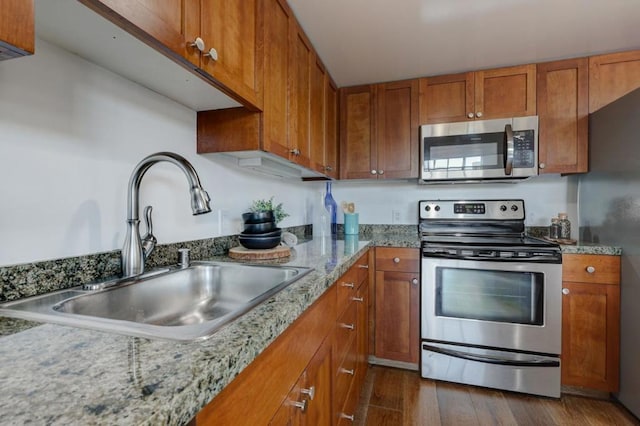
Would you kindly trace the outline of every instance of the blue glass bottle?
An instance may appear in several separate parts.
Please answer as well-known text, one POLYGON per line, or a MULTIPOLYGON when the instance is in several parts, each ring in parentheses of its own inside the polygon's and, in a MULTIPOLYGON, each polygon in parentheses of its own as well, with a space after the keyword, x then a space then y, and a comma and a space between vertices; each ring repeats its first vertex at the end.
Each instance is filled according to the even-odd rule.
POLYGON ((329 213, 330 217, 331 226, 331 230, 332 236, 337 236, 337 204, 332 195, 331 190, 331 181, 327 181, 326 186, 326 192, 324 201, 325 207, 329 213))

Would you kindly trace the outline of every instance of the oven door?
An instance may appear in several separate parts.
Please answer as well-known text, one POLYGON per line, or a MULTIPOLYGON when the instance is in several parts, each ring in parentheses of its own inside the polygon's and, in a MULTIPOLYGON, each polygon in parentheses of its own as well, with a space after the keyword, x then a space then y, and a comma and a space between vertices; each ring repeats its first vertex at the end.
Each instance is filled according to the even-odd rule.
POLYGON ((561 264, 464 260, 423 257, 421 268, 421 338, 426 340, 554 355, 561 354, 561 264))

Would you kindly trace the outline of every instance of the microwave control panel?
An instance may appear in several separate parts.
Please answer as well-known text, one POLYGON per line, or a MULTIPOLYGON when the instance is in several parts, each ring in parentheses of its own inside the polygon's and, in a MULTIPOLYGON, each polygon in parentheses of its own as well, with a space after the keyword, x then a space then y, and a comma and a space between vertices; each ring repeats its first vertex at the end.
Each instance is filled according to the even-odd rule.
POLYGON ((513 167, 518 168, 530 168, 535 167, 535 154, 536 156, 535 148, 534 131, 532 130, 513 131, 514 147, 514 154, 513 167))

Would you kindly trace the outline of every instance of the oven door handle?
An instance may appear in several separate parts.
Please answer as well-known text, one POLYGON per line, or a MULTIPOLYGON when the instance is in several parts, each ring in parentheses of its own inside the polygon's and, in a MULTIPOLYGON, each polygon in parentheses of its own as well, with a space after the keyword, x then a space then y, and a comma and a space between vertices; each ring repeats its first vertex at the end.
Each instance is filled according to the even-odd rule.
POLYGON ((538 367, 560 367, 560 361, 541 360, 536 360, 524 361, 504 359, 492 356, 473 354, 447 349, 437 347, 426 344, 423 344, 423 349, 426 350, 454 357, 467 360, 492 364, 511 366, 520 366, 527 367, 525 366, 538 367))
POLYGON ((505 175, 509 176, 512 174, 514 155, 514 139, 513 132, 511 124, 506 124, 504 132, 505 133, 505 137, 504 141, 505 145, 505 175))

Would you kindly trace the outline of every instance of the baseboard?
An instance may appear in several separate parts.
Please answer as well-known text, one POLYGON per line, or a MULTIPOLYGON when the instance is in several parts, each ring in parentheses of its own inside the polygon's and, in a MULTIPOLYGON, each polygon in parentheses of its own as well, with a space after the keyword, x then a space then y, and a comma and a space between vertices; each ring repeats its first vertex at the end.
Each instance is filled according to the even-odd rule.
POLYGON ((562 385, 561 388, 561 393, 587 397, 595 399, 608 400, 613 400, 612 396, 609 392, 580 387, 574 386, 570 386, 562 385))

